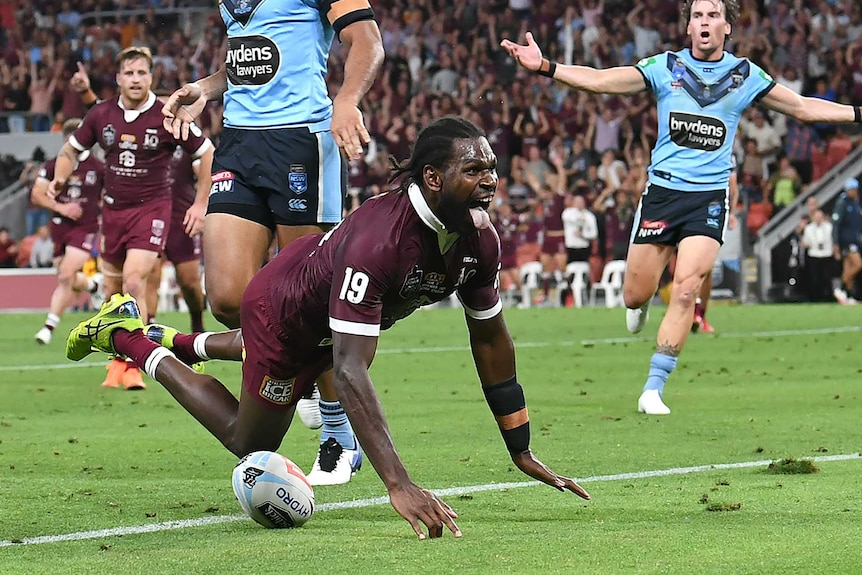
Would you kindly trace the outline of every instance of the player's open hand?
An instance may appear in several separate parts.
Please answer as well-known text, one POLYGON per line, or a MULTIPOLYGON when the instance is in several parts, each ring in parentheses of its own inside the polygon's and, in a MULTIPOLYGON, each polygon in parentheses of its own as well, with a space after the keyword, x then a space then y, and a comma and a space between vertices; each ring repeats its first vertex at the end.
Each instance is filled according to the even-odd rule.
POLYGON ((590 495, 581 487, 571 479, 556 474, 533 455, 531 451, 524 452, 512 455, 512 459, 516 466, 524 473, 561 491, 569 490, 585 500, 590 500, 590 495))
POLYGON ((165 129, 177 139, 188 140, 190 130, 197 130, 193 123, 201 114, 206 106, 207 102, 200 87, 197 83, 187 83, 172 93, 162 108, 162 113, 165 118, 163 122, 165 129))
POLYGON ((333 113, 331 121, 331 132, 335 142, 344 153, 348 160, 352 161, 360 159, 363 154, 363 146, 369 143, 371 138, 364 124, 362 113, 356 105, 340 99, 336 96, 333 105, 333 113))
POLYGON ((457 537, 461 537, 461 531, 453 520, 458 515, 432 492, 411 483, 407 486, 393 489, 389 494, 391 504, 400 515, 408 521, 419 539, 424 540, 426 536, 422 528, 423 523, 428 529, 428 537, 437 538, 442 536, 444 524, 457 537))
POLYGON ((200 205, 195 203, 187 210, 184 216, 183 224, 185 232, 189 237, 193 237, 199 234, 203 231, 206 212, 207 208, 206 204, 200 205))
POLYGON ((531 32, 526 32, 526 36, 527 45, 520 45, 505 38, 500 45, 522 66, 532 71, 537 71, 540 67, 542 59, 542 53, 539 47, 536 43, 531 32))

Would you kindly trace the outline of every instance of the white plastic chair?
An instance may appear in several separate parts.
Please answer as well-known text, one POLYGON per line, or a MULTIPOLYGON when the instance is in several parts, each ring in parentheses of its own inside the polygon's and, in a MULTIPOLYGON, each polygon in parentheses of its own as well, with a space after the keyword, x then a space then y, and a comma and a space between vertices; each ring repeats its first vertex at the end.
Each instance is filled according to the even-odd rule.
POLYGON ((521 266, 519 274, 521 282, 521 302, 520 307, 526 308, 532 306, 531 290, 540 289, 543 270, 542 262, 529 262, 521 266))
POLYGON ((565 271, 565 278, 573 294, 574 304, 578 308, 583 307, 584 301, 587 297, 587 292, 589 284, 590 270, 590 265, 586 262, 571 262, 567 264, 565 271))
POLYGON ((597 293, 602 290, 606 307, 610 308, 622 305, 622 294, 623 280, 626 264, 624 260, 612 260, 607 263, 603 269, 601 280, 591 286, 590 297, 591 305, 595 305, 597 293))

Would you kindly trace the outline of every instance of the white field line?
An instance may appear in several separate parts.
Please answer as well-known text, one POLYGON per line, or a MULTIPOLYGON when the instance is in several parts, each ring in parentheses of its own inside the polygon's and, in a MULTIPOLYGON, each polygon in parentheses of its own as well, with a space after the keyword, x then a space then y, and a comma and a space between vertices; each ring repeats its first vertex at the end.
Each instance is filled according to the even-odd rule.
MULTIPOLYGON (((158 532, 247 520, 246 515, 219 515, 149 524, 26 538, 18 540, 0 540, 0 548, 84 540, 158 532)), ((766 466, 773 460, 758 460, 754 461, 694 466, 586 477, 576 479, 577 483, 582 483, 645 479, 655 477, 674 476, 722 470, 741 469, 766 466)), ((495 491, 544 485, 536 480, 524 482, 498 483, 440 489, 433 491, 440 496, 455 496, 487 491, 495 491)), ((388 504, 388 497, 375 497, 363 499, 322 504, 316 507, 317 512, 367 507, 388 504)), ((852 460, 862 457, 860 453, 835 455, 810 457, 814 462, 828 462, 852 460)))
MULTIPOLYGON (((862 331, 862 326, 846 326, 840 327, 819 328, 798 330, 788 330, 753 332, 736 332, 717 334, 709 336, 701 335, 700 338, 720 339, 729 338, 737 339, 744 338, 789 337, 853 333, 862 331)), ((651 337, 619 337, 610 338, 575 340, 563 340, 532 342, 527 341, 515 342, 515 348, 531 348, 564 347, 606 345, 642 342, 650 342, 655 339, 651 337)), ((105 366, 105 361, 99 362, 71 362, 51 364, 31 365, 18 365, 0 366, 0 372, 17 371, 28 371, 52 369, 69 369, 78 368, 101 367, 105 366)), ((469 345, 456 346, 404 348, 388 348, 378 349, 376 353, 380 355, 411 353, 442 353, 447 352, 470 351, 469 345)))

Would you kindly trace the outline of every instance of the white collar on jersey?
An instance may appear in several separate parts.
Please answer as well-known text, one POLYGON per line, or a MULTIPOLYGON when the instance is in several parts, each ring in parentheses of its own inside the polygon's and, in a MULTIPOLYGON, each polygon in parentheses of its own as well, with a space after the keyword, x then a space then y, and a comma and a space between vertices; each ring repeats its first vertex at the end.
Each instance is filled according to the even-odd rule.
POLYGON ((128 123, 135 121, 141 114, 149 110, 156 102, 156 96, 151 90, 148 95, 147 99, 141 107, 136 109, 127 109, 123 104, 121 95, 118 99, 118 105, 124 112, 124 120, 128 123))
POLYGON ((413 183, 408 186, 408 195, 411 202, 418 215, 425 225, 437 233, 438 241, 438 245, 442 254, 445 254, 455 243, 459 237, 458 233, 454 232, 448 232, 445 226, 433 212, 428 205, 418 185, 413 183))

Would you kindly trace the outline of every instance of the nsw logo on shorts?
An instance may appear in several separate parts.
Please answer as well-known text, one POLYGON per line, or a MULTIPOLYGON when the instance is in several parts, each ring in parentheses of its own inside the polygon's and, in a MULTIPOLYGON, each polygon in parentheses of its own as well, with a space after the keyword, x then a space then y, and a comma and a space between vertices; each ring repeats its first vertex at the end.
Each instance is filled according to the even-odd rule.
POLYGON ((722 205, 718 202, 712 202, 707 209, 707 215, 712 218, 716 218, 722 214, 723 209, 722 205))
POLYGON ((296 194, 302 194, 306 192, 308 187, 308 176, 304 165, 300 164, 291 164, 288 178, 290 190, 296 194))
POLYGON ((279 405, 288 405, 291 401, 295 378, 287 380, 275 380, 269 376, 265 376, 259 390, 260 396, 273 403, 279 405))

